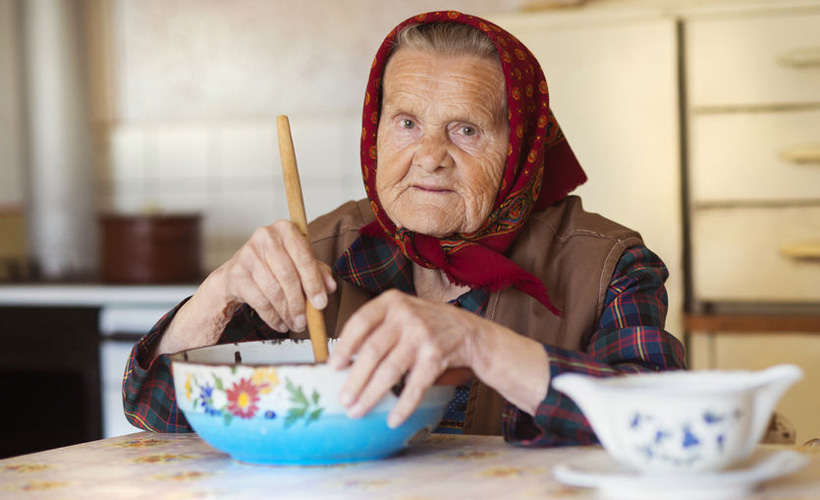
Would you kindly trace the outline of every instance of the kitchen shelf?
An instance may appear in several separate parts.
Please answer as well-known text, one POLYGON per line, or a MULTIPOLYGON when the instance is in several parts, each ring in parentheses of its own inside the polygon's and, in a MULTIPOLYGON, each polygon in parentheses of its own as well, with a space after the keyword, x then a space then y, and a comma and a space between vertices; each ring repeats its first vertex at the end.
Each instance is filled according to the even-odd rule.
POLYGON ((740 314, 687 314, 684 319, 686 331, 691 334, 714 334, 743 332, 748 333, 783 333, 788 332, 820 334, 820 315, 793 315, 771 314, 762 315, 740 314))

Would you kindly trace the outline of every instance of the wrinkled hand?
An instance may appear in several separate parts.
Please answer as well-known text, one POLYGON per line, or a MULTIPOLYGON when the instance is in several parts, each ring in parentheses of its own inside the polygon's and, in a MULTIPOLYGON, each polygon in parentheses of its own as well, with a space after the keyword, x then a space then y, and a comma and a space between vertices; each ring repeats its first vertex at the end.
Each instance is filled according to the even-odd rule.
POLYGON ((340 397, 341 404, 349 408, 348 416, 356 418, 364 415, 397 383, 406 375, 404 386, 399 399, 388 417, 388 426, 395 427, 401 425, 417 407, 425 392, 450 367, 471 367, 476 353, 479 332, 491 322, 447 303, 431 302, 396 291, 388 291, 366 304, 349 319, 341 332, 340 339, 327 363, 338 369, 351 365, 352 357, 356 357, 340 397))
POLYGON ((288 220, 281 220, 271 225, 257 229, 246 244, 227 262, 218 270, 222 280, 221 284, 227 296, 227 303, 237 306, 247 302, 271 328, 281 331, 304 331, 306 324, 305 296, 318 309, 323 309, 328 303, 327 294, 335 291, 336 285, 329 266, 314 259, 308 243, 295 225, 288 220))
POLYGON ((215 344, 240 306, 245 303, 254 309, 268 326, 282 332, 304 330, 306 325, 305 297, 309 297, 315 309, 324 309, 328 301, 327 294, 336 291, 336 284, 329 266, 314 259, 309 244, 291 221, 282 220, 256 230, 248 241, 225 263, 208 276, 193 296, 177 312, 150 357, 215 344))
POLYGON ((203 282, 195 294, 180 308, 163 335, 152 356, 215 344, 239 307, 245 302, 255 310, 266 324, 279 331, 303 331, 306 325, 305 296, 319 310, 327 305, 328 295, 337 289, 329 266, 314 259, 308 243, 295 225, 289 221, 281 220, 271 225, 257 229, 246 243, 225 263, 210 274, 203 282))

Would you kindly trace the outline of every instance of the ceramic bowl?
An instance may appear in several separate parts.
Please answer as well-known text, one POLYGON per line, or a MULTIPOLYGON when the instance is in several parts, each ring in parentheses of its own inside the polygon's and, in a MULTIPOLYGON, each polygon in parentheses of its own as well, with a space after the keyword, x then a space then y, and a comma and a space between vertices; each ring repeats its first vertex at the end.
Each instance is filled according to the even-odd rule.
POLYGON ((781 365, 760 371, 679 371, 639 374, 608 378, 599 378, 578 374, 559 375, 552 382, 553 388, 566 394, 580 407, 605 449, 621 463, 645 473, 694 474, 722 470, 748 457, 762 438, 777 402, 788 387, 802 377, 802 369, 793 365, 781 365))
POLYGON ((454 392, 454 386, 435 385, 429 389, 417 409, 405 423, 393 430, 387 426, 386 417, 398 398, 390 392, 363 418, 351 419, 346 416, 346 409, 337 402, 349 369, 336 371, 325 364, 314 364, 310 341, 280 340, 217 345, 180 352, 171 357, 178 405, 193 428, 206 442, 242 462, 277 465, 318 465, 378 459, 393 455, 432 430, 438 425, 454 392))

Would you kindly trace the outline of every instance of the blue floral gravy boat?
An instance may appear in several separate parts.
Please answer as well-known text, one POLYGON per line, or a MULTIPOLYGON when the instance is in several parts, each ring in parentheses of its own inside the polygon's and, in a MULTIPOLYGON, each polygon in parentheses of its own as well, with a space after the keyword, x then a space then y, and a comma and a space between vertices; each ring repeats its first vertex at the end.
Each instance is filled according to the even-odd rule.
POLYGON ((578 374, 561 374, 552 381, 552 387, 570 397, 583 412, 603 446, 616 460, 644 473, 692 474, 721 470, 749 456, 762 437, 776 405, 783 393, 795 382, 802 378, 802 369, 793 365, 780 365, 760 371, 676 371, 628 375, 609 378, 599 378, 578 374))
POLYGON ((193 428, 206 442, 242 462, 275 465, 322 465, 384 458, 401 451, 414 439, 426 434, 438 425, 453 394, 455 387, 440 385, 431 387, 412 416, 400 427, 391 430, 386 423, 386 416, 398 398, 392 393, 387 394, 367 416, 351 420, 337 400, 349 370, 336 371, 325 364, 314 364, 310 341, 277 340, 218 345, 180 352, 171 357, 178 405, 193 428))

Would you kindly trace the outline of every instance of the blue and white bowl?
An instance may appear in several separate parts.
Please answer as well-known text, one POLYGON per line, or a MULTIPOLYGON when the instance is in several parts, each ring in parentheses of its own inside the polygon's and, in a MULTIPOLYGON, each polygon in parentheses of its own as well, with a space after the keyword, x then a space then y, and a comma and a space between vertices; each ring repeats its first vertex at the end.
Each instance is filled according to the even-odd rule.
POLYGON ((433 430, 439 423, 453 394, 454 387, 441 385, 431 387, 416 410, 404 424, 393 430, 386 425, 387 415, 398 398, 389 392, 369 414, 359 419, 348 418, 344 407, 339 404, 339 394, 349 370, 336 371, 325 364, 314 364, 310 341, 276 340, 218 345, 184 351, 171 356, 178 405, 195 431, 208 443, 239 461, 257 464, 286 465, 319 465, 379 459, 396 454, 417 438, 433 430))
POLYGON ((552 387, 568 396, 579 406, 604 447, 614 458, 629 467, 645 473, 692 474, 722 470, 748 457, 762 438, 777 403, 785 391, 802 376, 802 370, 794 365, 780 365, 759 371, 676 371, 637 374, 606 378, 570 373, 557 376, 552 382, 552 387))

